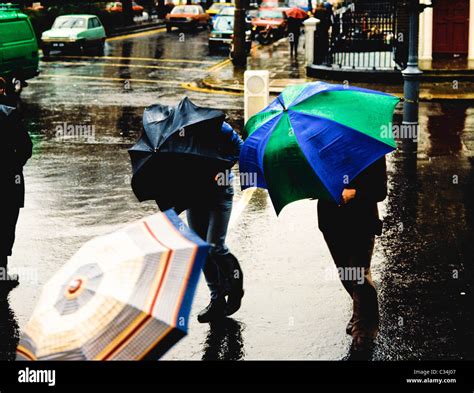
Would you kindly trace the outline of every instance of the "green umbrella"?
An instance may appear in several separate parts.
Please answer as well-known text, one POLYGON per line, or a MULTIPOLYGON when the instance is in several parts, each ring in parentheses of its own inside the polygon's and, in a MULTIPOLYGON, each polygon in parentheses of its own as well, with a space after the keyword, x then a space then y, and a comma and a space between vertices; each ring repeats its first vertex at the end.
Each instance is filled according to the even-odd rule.
POLYGON ((316 82, 288 87, 266 108, 248 120, 245 127, 246 140, 242 148, 240 158, 240 169, 243 179, 253 179, 242 184, 243 189, 254 186, 268 189, 271 198, 277 214, 288 204, 294 201, 307 198, 331 198, 340 203, 343 189, 361 172, 371 164, 396 148, 396 143, 390 130, 394 108, 400 100, 396 97, 382 92, 354 87, 316 82))

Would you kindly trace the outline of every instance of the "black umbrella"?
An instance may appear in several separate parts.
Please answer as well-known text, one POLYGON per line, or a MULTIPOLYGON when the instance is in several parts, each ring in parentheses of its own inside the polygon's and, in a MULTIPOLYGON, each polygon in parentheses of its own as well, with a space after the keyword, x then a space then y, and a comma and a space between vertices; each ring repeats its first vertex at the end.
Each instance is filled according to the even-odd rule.
POLYGON ((220 172, 231 167, 233 163, 231 158, 232 146, 228 139, 222 136, 221 129, 225 116, 221 111, 196 106, 186 96, 177 106, 153 105, 145 109, 143 117, 144 132, 138 141, 129 151, 133 168, 132 188, 139 201, 156 200, 161 209, 173 207, 188 208, 195 202, 207 198, 211 187, 217 187, 215 176, 220 172))

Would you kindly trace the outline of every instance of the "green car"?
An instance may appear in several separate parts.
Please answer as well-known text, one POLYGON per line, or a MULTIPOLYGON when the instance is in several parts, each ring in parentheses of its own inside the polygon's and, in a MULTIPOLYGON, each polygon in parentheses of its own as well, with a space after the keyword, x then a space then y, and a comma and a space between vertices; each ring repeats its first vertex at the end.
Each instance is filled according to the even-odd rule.
POLYGON ((9 92, 19 94, 26 83, 25 81, 38 75, 38 47, 36 37, 30 21, 27 16, 11 5, 0 5, 0 76, 7 80, 9 92))
POLYGON ((51 29, 43 32, 41 39, 43 52, 44 56, 49 56, 50 52, 54 50, 64 51, 69 49, 83 54, 87 49, 97 49, 99 53, 103 53, 106 35, 105 29, 99 19, 96 15, 81 15, 64 15, 57 17, 51 29))
MULTIPOLYGON (((212 53, 220 49, 231 49, 232 45, 234 29, 234 15, 223 14, 223 15, 218 14, 215 20, 208 40, 209 50, 212 53)), ((251 32, 247 24, 247 28, 245 34, 245 47, 247 52, 249 52, 251 48, 251 32)))

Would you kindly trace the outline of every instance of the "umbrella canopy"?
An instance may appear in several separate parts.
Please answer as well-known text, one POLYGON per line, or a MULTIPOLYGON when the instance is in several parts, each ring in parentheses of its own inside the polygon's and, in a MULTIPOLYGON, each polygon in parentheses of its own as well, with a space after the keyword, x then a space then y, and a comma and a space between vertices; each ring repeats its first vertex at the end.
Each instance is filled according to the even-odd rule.
POLYGON ((186 334, 190 308, 201 269, 207 255, 208 245, 183 224, 174 211, 156 214, 108 235, 94 239, 85 244, 47 283, 30 320, 23 331, 17 350, 17 360, 126 360, 157 359, 186 334))
POLYGON ((212 181, 217 173, 232 166, 233 162, 230 156, 233 148, 220 132, 225 116, 221 111, 196 106, 186 97, 176 106, 153 105, 145 109, 143 117, 144 132, 137 143, 129 150, 133 169, 132 189, 139 200, 157 200, 170 207, 180 204, 186 205, 189 201, 183 199, 190 198, 190 190, 206 189, 202 185, 212 181))
POLYGON ((308 18, 308 16, 307 12, 297 7, 293 7, 284 11, 289 18, 300 19, 304 19, 308 18))
POLYGON ((294 201, 307 198, 331 198, 340 204, 342 191, 357 175, 371 164, 396 148, 391 129, 393 111, 399 99, 391 95, 371 90, 321 82, 289 86, 266 108, 249 119, 245 126, 245 132, 248 136, 242 148, 240 158, 240 172, 257 178, 257 186, 268 190, 277 214, 281 211, 284 206, 294 201))

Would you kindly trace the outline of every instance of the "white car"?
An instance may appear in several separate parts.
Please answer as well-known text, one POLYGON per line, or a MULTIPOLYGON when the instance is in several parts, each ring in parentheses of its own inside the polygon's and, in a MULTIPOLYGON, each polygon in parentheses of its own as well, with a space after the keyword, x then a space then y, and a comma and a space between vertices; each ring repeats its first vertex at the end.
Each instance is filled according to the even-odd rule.
POLYGON ((47 57, 52 50, 62 50, 73 49, 81 53, 93 48, 103 52, 106 35, 105 30, 99 18, 95 15, 84 15, 65 15, 57 17, 51 29, 43 32, 41 39, 43 54, 47 57))

